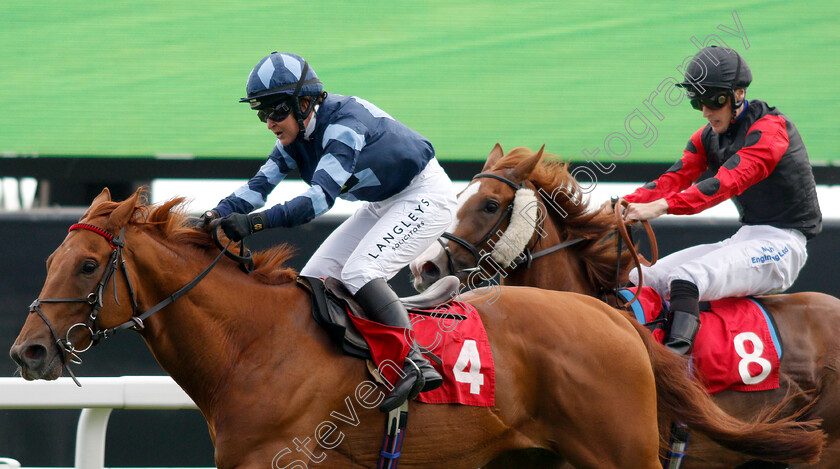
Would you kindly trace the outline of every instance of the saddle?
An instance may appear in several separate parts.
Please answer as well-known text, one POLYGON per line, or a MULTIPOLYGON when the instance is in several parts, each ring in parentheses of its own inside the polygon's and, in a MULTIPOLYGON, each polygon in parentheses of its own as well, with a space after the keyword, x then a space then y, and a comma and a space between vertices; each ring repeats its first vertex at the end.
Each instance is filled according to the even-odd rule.
MULTIPOLYGON (((370 319, 341 281, 331 277, 323 279, 313 277, 297 276, 297 283, 313 296, 313 317, 317 323, 327 331, 330 336, 341 348, 345 354, 363 359, 371 359, 370 349, 367 342, 354 325, 347 312, 348 308, 352 314, 365 319, 370 319)), ((444 305, 457 295, 460 281, 454 276, 447 276, 434 283, 427 290, 420 294, 399 299, 411 313, 446 317, 445 314, 434 313, 426 310, 444 305)))
MULTIPOLYGON (((691 355, 695 370, 701 378, 710 394, 715 394, 727 389, 739 391, 761 391, 779 388, 779 369, 783 348, 774 320, 754 298, 728 298, 700 303, 700 326, 691 355)), ((643 287, 636 301, 631 304, 631 313, 650 330, 655 340, 663 342, 668 316, 668 305, 651 287, 643 287)), ((620 289, 618 295, 628 301, 634 297, 635 289, 620 289)))

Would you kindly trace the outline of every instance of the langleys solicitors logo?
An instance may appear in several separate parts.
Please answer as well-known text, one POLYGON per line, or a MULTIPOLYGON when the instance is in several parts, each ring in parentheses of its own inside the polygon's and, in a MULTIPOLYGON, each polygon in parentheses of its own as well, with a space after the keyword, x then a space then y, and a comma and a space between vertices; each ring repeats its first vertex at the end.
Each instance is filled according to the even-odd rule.
POLYGON ((416 206, 400 220, 392 226, 375 246, 374 250, 368 252, 369 256, 375 259, 386 249, 396 250, 404 243, 413 238, 416 233, 425 225, 425 221, 421 218, 426 214, 424 208, 430 205, 428 200, 421 198, 420 203, 416 206))

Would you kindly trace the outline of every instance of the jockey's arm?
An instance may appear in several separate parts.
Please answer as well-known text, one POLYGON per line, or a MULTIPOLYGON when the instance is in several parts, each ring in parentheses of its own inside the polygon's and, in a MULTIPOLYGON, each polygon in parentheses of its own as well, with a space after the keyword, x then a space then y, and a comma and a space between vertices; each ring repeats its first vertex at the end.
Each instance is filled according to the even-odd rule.
POLYGON ((624 197, 629 203, 642 203, 653 202, 657 200, 683 191, 696 181, 707 168, 706 153, 701 141, 702 128, 690 138, 681 158, 670 168, 656 180, 649 182, 632 193, 624 197))
POLYGON ((788 148, 789 140, 784 119, 769 116, 753 126, 747 137, 747 143, 724 163, 714 176, 704 180, 679 193, 667 196, 669 213, 680 215, 695 214, 742 193, 747 189, 771 174, 788 148))
POLYGON ((233 213, 249 213, 264 206, 268 195, 286 176, 291 170, 297 167, 296 163, 278 142, 273 149, 267 161, 251 179, 219 203, 213 210, 217 211, 220 217, 224 217, 233 213))

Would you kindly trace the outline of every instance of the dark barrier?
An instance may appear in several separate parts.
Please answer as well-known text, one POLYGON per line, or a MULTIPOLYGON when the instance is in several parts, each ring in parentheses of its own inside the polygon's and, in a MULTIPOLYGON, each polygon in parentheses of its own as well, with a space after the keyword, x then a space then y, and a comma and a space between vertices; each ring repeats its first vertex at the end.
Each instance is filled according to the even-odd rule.
MULTIPOLYGON (((69 210, 0 215, 0 325, 0 352, 4 355, 13 342, 27 314, 28 306, 37 296, 45 277, 45 260, 66 236, 67 228, 81 216, 81 211, 69 210)), ((115 410, 110 418, 105 464, 110 467, 213 466, 213 451, 205 422, 198 411, 168 411, 115 410)), ((0 457, 14 457, 27 466, 73 466, 77 410, 0 410, 0 457)), ((131 332, 124 332, 100 344, 84 355, 85 364, 74 368, 79 376, 157 375, 164 374, 139 336, 131 332)), ((791 291, 819 291, 840 297, 840 289, 833 276, 836 246, 840 245, 840 222, 827 223, 822 234, 809 243, 809 261, 791 291)), ((654 225, 662 255, 695 244, 720 240, 732 234, 739 227, 736 221, 716 222, 679 218, 655 221, 654 225)), ((342 219, 323 217, 315 222, 292 230, 275 230, 259 233, 251 238, 253 247, 259 249, 280 242, 286 242, 298 248, 298 253, 289 263, 299 270, 309 256, 342 219)), ((401 295, 413 294, 405 269, 391 282, 401 295)), ((0 373, 10 377, 16 368, 11 359, 0 357, 0 373)))

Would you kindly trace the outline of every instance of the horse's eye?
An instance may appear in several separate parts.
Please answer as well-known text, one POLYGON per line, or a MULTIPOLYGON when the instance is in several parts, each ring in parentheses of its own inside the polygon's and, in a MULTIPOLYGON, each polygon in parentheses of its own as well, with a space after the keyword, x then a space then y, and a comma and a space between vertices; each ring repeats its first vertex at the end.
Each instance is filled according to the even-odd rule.
POLYGON ((81 267, 81 273, 85 274, 89 274, 93 273, 96 269, 98 265, 94 262, 89 260, 83 263, 81 267))
POLYGON ((498 203, 494 202, 495 201, 490 201, 485 205, 484 210, 485 212, 490 213, 494 213, 498 210, 499 206, 498 203))

